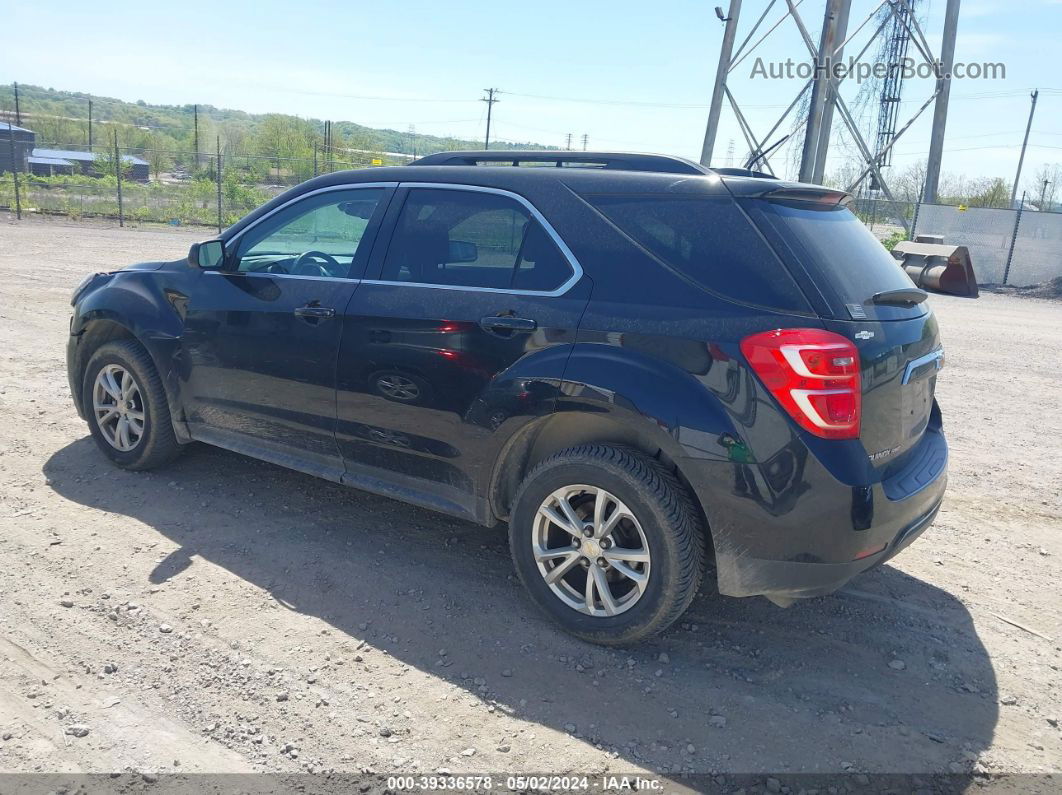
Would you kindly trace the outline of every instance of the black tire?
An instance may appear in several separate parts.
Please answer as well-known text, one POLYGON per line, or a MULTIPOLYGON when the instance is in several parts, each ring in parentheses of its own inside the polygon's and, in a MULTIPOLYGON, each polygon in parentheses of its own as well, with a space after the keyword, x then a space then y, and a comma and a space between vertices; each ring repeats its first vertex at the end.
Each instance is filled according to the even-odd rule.
POLYGON ((82 399, 91 434, 104 455, 121 468, 132 470, 145 470, 160 467, 172 461, 180 452, 182 447, 175 437, 165 391, 161 380, 149 355, 135 340, 120 340, 104 344, 93 353, 86 367, 83 384, 82 399), (103 433, 94 410, 93 394, 98 374, 109 365, 117 365, 130 374, 139 392, 136 408, 144 413, 143 432, 132 449, 123 451, 114 446, 103 433))
POLYGON ((561 451, 540 462, 527 476, 518 490, 510 520, 510 546, 515 568, 533 601, 570 633, 591 643, 614 646, 629 645, 662 631, 675 622, 690 605, 702 580, 705 562, 705 528, 686 488, 658 462, 628 448, 589 444, 561 451), (552 591, 540 571, 533 552, 534 522, 540 506, 555 491, 577 483, 604 489, 626 504, 641 526, 651 558, 651 569, 642 595, 625 611, 611 616, 593 616, 573 608, 552 591))

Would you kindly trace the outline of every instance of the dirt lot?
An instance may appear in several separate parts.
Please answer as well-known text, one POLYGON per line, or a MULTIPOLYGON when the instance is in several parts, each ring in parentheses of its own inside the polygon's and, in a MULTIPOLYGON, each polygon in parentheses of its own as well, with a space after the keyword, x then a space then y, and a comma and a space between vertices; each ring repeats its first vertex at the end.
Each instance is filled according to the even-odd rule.
POLYGON ((71 290, 86 273, 144 259, 180 256, 202 232, 84 227, 0 219, 0 772, 206 771, 547 772, 650 771, 677 781, 683 772, 1041 772, 1062 770, 1062 595, 1062 303, 991 294, 976 301, 934 296, 948 355, 938 390, 952 447, 950 491, 935 527, 893 563, 859 579, 839 594, 781 610, 764 601, 700 595, 680 626, 651 644, 625 651, 602 651, 561 634, 528 603, 514 577, 502 534, 207 447, 196 446, 166 471, 136 474, 114 469, 97 453, 68 396, 63 355, 71 290))

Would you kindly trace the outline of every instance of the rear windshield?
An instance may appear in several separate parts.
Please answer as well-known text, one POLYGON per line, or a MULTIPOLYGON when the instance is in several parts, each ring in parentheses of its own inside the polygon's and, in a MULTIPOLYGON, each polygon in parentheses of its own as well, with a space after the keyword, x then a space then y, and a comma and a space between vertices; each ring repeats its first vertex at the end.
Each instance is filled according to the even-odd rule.
POLYGON ((785 267, 732 199, 728 197, 664 197, 657 195, 590 195, 585 198, 626 234, 658 259, 719 296, 744 303, 798 313, 810 313, 810 307, 799 288, 785 267))
POLYGON ((867 318, 881 320, 907 318, 924 314, 926 310, 924 304, 913 306, 875 305, 868 302, 875 293, 912 287, 913 283, 901 266, 858 218, 849 209, 833 205, 821 206, 802 203, 788 203, 758 199, 746 201, 745 205, 757 221, 772 229, 805 269, 812 280, 836 303, 837 316, 846 319, 859 319, 862 312, 867 318))

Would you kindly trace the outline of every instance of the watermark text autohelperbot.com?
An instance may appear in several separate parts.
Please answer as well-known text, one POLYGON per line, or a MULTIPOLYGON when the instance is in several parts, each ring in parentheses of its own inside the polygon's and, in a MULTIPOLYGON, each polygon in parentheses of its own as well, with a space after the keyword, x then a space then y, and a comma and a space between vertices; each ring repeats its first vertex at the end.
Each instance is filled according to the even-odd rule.
POLYGON ((1001 80, 1006 78, 1006 65, 999 62, 956 62, 950 72, 944 72, 939 63, 916 62, 912 57, 893 63, 857 61, 853 58, 842 60, 826 59, 822 64, 790 59, 782 61, 767 61, 758 56, 751 69, 750 77, 759 79, 790 80, 794 79, 807 80, 825 73, 838 80, 853 78, 857 84, 871 80, 883 80, 894 74, 905 79, 919 78, 970 79, 1001 80))

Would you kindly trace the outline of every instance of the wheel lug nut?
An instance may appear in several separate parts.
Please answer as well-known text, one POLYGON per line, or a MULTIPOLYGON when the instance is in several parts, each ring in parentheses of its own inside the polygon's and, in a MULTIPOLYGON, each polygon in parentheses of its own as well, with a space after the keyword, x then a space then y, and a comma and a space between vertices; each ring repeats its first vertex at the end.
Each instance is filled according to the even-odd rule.
POLYGON ((612 541, 608 538, 603 538, 600 542, 600 546, 604 549, 609 549, 612 545, 612 541))
POLYGON ((597 565, 602 568, 604 568, 607 566, 607 562, 605 558, 602 557, 597 559, 597 565))
POLYGON ((584 557, 580 561, 580 565, 584 568, 589 568, 590 563, 589 559, 584 557))
POLYGON ((586 527, 583 531, 583 535, 588 538, 592 537, 593 533, 593 529, 590 527, 586 527))

